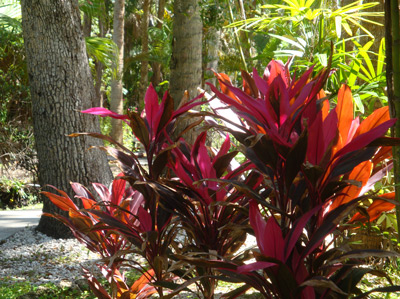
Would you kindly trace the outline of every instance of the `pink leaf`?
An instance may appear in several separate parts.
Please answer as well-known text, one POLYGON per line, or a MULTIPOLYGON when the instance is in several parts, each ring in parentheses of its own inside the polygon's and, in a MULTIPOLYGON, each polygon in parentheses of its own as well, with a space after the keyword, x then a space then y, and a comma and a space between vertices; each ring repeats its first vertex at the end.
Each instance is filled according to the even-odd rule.
POLYGON ((266 223, 263 218, 258 209, 258 207, 255 201, 251 201, 249 213, 250 223, 254 230, 256 237, 258 245, 262 254, 268 257, 272 257, 281 261, 284 261, 284 242, 281 230, 274 217, 273 216, 269 217, 266 223))
POLYGON ((229 135, 227 133, 225 140, 216 156, 215 155, 214 161, 215 161, 220 157, 224 155, 229 151, 231 144, 229 135))
POLYGON ((278 265, 277 264, 269 262, 260 261, 240 266, 237 268, 236 272, 240 274, 246 273, 263 269, 271 267, 278 265))
POLYGON ((256 85, 260 92, 264 95, 266 95, 269 86, 266 81, 263 80, 259 75, 256 69, 254 67, 253 69, 253 77, 256 85))
POLYGON ((100 198, 101 201, 106 202, 110 202, 110 193, 108 189, 108 188, 103 185, 99 183, 94 183, 92 184, 95 190, 98 194, 100 198))
POLYGON ((102 107, 94 107, 80 112, 94 115, 98 115, 102 117, 111 117, 117 119, 121 119, 123 120, 128 119, 130 118, 126 115, 121 115, 119 114, 102 107))
POLYGON ((150 127, 151 135, 155 137, 158 126, 160 119, 157 115, 159 110, 158 96, 152 84, 150 84, 146 92, 145 99, 145 108, 146 118, 150 127))

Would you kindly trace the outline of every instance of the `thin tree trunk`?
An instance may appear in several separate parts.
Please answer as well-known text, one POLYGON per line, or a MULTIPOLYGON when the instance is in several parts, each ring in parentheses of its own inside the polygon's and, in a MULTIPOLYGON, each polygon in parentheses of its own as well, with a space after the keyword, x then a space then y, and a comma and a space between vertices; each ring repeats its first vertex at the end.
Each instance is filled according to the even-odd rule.
MULTIPOLYGON (((159 62, 151 62, 151 65, 153 73, 151 79, 153 86, 156 86, 160 84, 162 80, 161 65, 159 62)), ((165 0, 159 0, 158 5, 158 9, 157 18, 158 18, 156 27, 161 30, 163 25, 165 6, 165 0)))
MULTIPOLYGON (((104 100, 102 90, 102 79, 104 66, 103 65, 100 61, 96 60, 95 63, 95 70, 96 74, 95 79, 95 91, 97 102, 98 104, 95 106, 103 107, 104 105, 104 100)), ((98 37, 105 37, 104 23, 101 16, 100 15, 98 21, 99 33, 98 37)))
MULTIPOLYGON (((149 53, 149 49, 148 28, 149 20, 150 0, 143 0, 143 12, 141 20, 141 35, 142 53, 149 53)), ((144 97, 147 89, 148 81, 148 65, 149 63, 147 59, 143 59, 141 63, 140 79, 139 88, 139 106, 141 109, 144 108, 144 97)))
POLYGON ((83 21, 83 33, 84 37, 90 37, 92 28, 92 19, 90 15, 88 15, 85 11, 83 21))
MULTIPOLYGON (((100 150, 87 150, 92 146, 99 146, 103 144, 97 139, 83 137, 71 138, 66 135, 75 132, 99 132, 98 118, 82 114, 78 111, 92 107, 95 101, 93 81, 87 59, 86 48, 81 26, 80 13, 77 0, 65 1, 57 0, 21 0, 22 23, 32 101, 32 110, 35 140, 39 164, 38 168, 39 182, 42 186, 49 184, 66 191, 74 201, 70 182, 79 182, 85 185, 89 186, 91 182, 110 183, 112 175, 108 165, 106 155, 100 150)), ((50 217, 42 216, 39 223, 38 230, 54 237, 65 237, 70 235, 70 231, 60 222, 50 217)), ((44 198, 43 212, 64 214, 52 204, 48 199, 44 198)), ((45 189, 52 191, 51 187, 45 189)))
MULTIPOLYGON (((215 27, 209 27, 205 40, 206 56, 207 61, 205 67, 205 73, 207 78, 209 78, 205 81, 214 85, 216 84, 216 78, 211 70, 218 71, 219 53, 221 42, 221 30, 215 27)), ((208 85, 203 85, 206 91, 210 92, 210 89, 208 85)))
MULTIPOLYGON (((114 77, 111 82, 111 95, 110 106, 111 110, 122 115, 123 111, 123 92, 122 77, 123 73, 124 41, 124 30, 125 0, 116 0, 114 3, 114 10, 113 33, 113 42, 117 45, 118 49, 118 65, 114 68, 113 68, 116 73, 114 77)), ((123 138, 123 129, 122 120, 112 119, 111 122, 112 129, 110 134, 113 139, 118 142, 122 144, 123 138)))

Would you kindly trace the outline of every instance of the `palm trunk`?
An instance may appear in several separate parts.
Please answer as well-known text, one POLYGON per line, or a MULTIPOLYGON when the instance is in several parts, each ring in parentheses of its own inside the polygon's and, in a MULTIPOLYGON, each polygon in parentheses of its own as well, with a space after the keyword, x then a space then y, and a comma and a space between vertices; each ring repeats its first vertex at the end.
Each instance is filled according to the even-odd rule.
MULTIPOLYGON (((102 107, 104 106, 104 100, 102 90, 102 79, 104 66, 103 65, 100 61, 96 60, 95 63, 95 74, 96 72, 95 81, 95 90, 96 98, 98 103, 97 106, 102 107)), ((105 36, 104 23, 101 17, 100 16, 98 21, 99 31, 99 37, 103 37, 105 36)))
MULTIPOLYGON (((197 88, 201 86, 202 80, 202 23, 200 15, 200 9, 198 0, 174 0, 174 7, 173 34, 172 55, 170 69, 171 69, 170 80, 170 93, 174 101, 175 108, 178 107, 186 91, 189 93, 189 98, 194 98, 198 93, 197 88)), ((193 119, 186 121, 180 121, 178 124, 178 131, 181 131, 191 123, 193 119)), ((190 143, 195 141, 195 133, 190 133, 185 135, 186 140, 190 143)))
MULTIPOLYGON (((154 87, 161 83, 162 80, 161 65, 159 62, 152 62, 151 65, 153 73, 153 74, 151 78, 151 81, 154 87)), ((163 25, 164 14, 165 8, 165 0, 159 0, 158 5, 158 11, 157 15, 158 19, 156 27, 161 30, 163 25)))
MULTIPOLYGON (((150 4, 150 0, 143 0, 143 14, 141 20, 141 33, 142 53, 147 54, 149 50, 148 35, 149 14, 150 4)), ((144 108, 144 97, 147 89, 148 81, 148 60, 144 59, 141 63, 140 79, 139 88, 139 106, 141 109, 144 108)))
MULTIPOLYGON (((122 91, 123 87, 122 82, 123 69, 124 45, 124 30, 125 0, 116 0, 114 4, 113 38, 114 43, 118 46, 118 65, 116 65, 114 69, 116 73, 114 77, 111 82, 111 97, 110 106, 111 110, 122 115, 123 111, 123 97, 122 91)), ((112 119, 111 122, 112 129, 110 134, 113 139, 118 142, 122 144, 123 138, 123 129, 122 120, 112 119)))

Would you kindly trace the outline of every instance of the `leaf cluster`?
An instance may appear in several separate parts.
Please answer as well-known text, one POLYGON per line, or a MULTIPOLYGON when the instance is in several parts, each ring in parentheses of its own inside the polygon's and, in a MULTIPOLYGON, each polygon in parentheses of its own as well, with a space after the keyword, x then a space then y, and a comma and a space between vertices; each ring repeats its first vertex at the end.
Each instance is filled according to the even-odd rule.
MULTIPOLYGON (((216 74, 220 87, 209 86, 216 96, 209 101, 211 111, 191 112, 192 107, 204 104, 200 96, 176 107, 167 92, 160 102, 152 85, 148 88, 143 112, 130 111, 124 116, 103 108, 92 108, 82 112, 124 120, 129 125, 134 135, 143 145, 147 168, 142 166, 142 158, 106 136, 95 133, 72 134, 88 135, 114 143, 118 148, 102 148, 118 160, 122 173, 114 180, 111 190, 99 184, 93 184, 100 200, 96 199, 87 189, 74 182, 72 186, 85 209, 80 209, 63 191, 57 190, 61 195, 45 193, 56 206, 69 212, 69 218, 53 215, 70 227, 76 237, 90 249, 102 255, 101 270, 111 285, 112 294, 108 294, 92 274, 85 272, 93 291, 100 298, 145 297, 154 292, 169 299, 194 283, 205 298, 213 298, 217 280, 246 284, 225 295, 232 299, 253 287, 267 298, 346 298, 351 295, 366 296, 357 286, 366 272, 386 276, 378 271, 363 267, 367 256, 399 256, 394 252, 371 250, 352 250, 344 245, 339 246, 334 242, 335 236, 349 227, 349 222, 368 221, 385 210, 393 208, 392 194, 376 197, 367 193, 391 166, 391 146, 398 144, 400 140, 385 137, 386 132, 397 120, 390 119, 387 107, 378 109, 363 121, 354 117, 354 106, 350 88, 344 84, 339 90, 336 107, 331 107, 323 88, 330 73, 329 67, 314 75, 312 67, 298 78, 290 74, 288 65, 272 60, 262 74, 242 72, 243 88, 234 87, 226 74, 216 74), (218 129, 225 138, 219 151, 206 146, 207 132, 200 133, 192 145, 181 137, 184 132, 201 125, 218 129), (132 286, 127 285, 121 266, 137 269, 143 275, 132 286), (354 214, 355 209, 368 198, 376 201, 362 214, 354 214), (247 234, 255 235, 257 248, 242 249, 247 234), (195 116, 195 120, 180 132, 176 124, 183 118, 195 116), (233 160, 239 151, 247 158, 239 165, 233 160), (147 265, 138 262, 133 253, 142 256, 147 265), (235 148, 232 138, 240 145, 235 148)), ((398 292, 400 287, 392 285, 381 289, 372 289, 367 292, 398 292)))

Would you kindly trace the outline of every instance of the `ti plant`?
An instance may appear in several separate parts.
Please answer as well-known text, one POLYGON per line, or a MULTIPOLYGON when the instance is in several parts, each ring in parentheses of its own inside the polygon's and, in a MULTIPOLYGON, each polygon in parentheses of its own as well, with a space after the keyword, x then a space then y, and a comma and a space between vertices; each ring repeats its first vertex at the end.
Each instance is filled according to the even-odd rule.
MULTIPOLYGON (((103 108, 93 108, 83 112, 122 119, 128 123, 137 139, 143 144, 148 167, 142 166, 136 154, 105 136, 93 133, 84 134, 108 140, 120 148, 103 148, 120 163, 123 174, 116 178, 110 191, 102 185, 94 184, 99 200, 95 199, 88 190, 78 184, 73 185, 78 198, 82 200, 85 209, 78 209, 68 195, 59 190, 61 196, 45 193, 56 205, 70 212, 70 218, 55 216, 69 226, 77 238, 91 250, 102 254, 102 271, 111 284, 111 296, 90 273, 85 272, 91 286, 98 298, 145 297, 156 291, 162 298, 170 298, 194 283, 205 298, 213 298, 217 281, 242 282, 246 284, 223 296, 234 298, 253 287, 266 298, 346 298, 351 295, 364 296, 357 285, 365 273, 386 274, 364 267, 365 257, 399 255, 391 252, 359 250, 352 251, 334 242, 337 235, 349 228, 349 222, 366 221, 394 205, 389 195, 379 197, 368 192, 391 166, 391 146, 400 142, 384 136, 396 120, 390 119, 387 108, 380 108, 362 121, 354 116, 352 95, 349 86, 340 87, 336 106, 332 108, 323 88, 331 71, 325 69, 312 78, 313 68, 299 78, 291 77, 287 65, 272 60, 261 77, 255 69, 252 74, 241 72, 244 79, 243 89, 234 87, 226 74, 216 74, 222 91, 211 85, 212 92, 236 115, 236 121, 221 116, 220 111, 196 113, 200 117, 214 117, 208 124, 228 134, 218 151, 206 146, 207 132, 201 132, 193 144, 188 144, 175 129, 176 121, 193 107, 204 103, 199 97, 175 109, 167 93, 160 102, 152 85, 146 93, 144 112, 120 115, 103 108), (124 266, 135 267, 143 276, 131 286, 127 285, 123 272, 124 266), (256 248, 242 249, 248 233, 254 235, 257 241, 256 248), (369 198, 375 200, 368 210, 355 214, 361 203, 369 198), (239 150, 247 158, 238 167, 233 161, 239 150), (138 263, 132 253, 142 255, 147 265, 138 263)), ((399 287, 392 285, 369 292, 399 292, 399 287)))
POLYGON ((291 78, 286 66, 276 61, 271 61, 261 78, 255 70, 253 76, 245 75, 244 90, 232 86, 225 76, 218 76, 224 93, 210 86, 221 101, 231 106, 241 118, 242 122, 237 131, 228 129, 244 147, 244 153, 264 179, 262 193, 252 196, 250 208, 250 223, 256 236, 259 251, 253 252, 257 262, 238 266, 235 271, 221 270, 227 275, 251 285, 267 297, 275 298, 323 298, 333 296, 342 297, 361 292, 356 286, 362 276, 361 259, 367 252, 347 252, 342 248, 335 248, 326 238, 336 230, 344 229, 340 224, 367 197, 366 192, 384 175, 382 161, 391 157, 390 147, 385 146, 398 141, 384 137, 386 132, 397 120, 390 119, 387 107, 379 109, 363 121, 353 117, 353 105, 350 88, 344 84, 339 91, 337 106, 331 110, 322 88, 328 75, 327 70, 311 79, 312 69, 296 80, 291 78))

